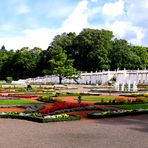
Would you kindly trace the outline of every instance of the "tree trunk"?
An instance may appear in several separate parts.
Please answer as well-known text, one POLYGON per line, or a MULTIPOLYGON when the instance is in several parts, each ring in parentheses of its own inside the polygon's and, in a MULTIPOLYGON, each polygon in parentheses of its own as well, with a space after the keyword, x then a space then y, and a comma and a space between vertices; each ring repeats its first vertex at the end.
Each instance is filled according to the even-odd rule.
POLYGON ((59 79, 59 84, 62 84, 62 76, 60 74, 59 79))

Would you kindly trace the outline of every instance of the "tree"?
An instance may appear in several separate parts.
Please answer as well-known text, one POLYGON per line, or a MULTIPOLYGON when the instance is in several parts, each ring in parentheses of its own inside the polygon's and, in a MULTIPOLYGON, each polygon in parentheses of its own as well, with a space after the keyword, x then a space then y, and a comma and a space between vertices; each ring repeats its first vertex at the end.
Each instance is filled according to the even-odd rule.
POLYGON ((25 47, 20 50, 17 50, 14 55, 13 58, 13 64, 12 69, 13 67, 13 74, 12 72, 13 76, 11 76, 15 79, 19 79, 22 78, 24 79, 30 77, 35 77, 37 73, 35 72, 36 66, 36 56, 35 58, 34 54, 32 54, 31 50, 28 49, 30 48, 25 47))
POLYGON ((75 53, 74 55, 75 51, 74 44, 75 37, 76 39, 76 34, 72 32, 68 33, 63 33, 60 35, 55 36, 51 44, 51 47, 54 48, 60 47, 63 48, 63 49, 67 55, 69 60, 70 57, 70 59, 72 58, 73 60, 75 53))
POLYGON ((110 50, 109 55, 111 62, 111 68, 112 70, 119 69, 125 69, 123 68, 130 69, 134 69, 138 67, 136 67, 139 62, 139 58, 136 54, 131 51, 131 45, 129 45, 129 44, 126 40, 120 39, 115 39, 113 44, 113 48, 110 50))
POLYGON ((139 59, 139 62, 137 66, 139 67, 137 68, 143 69, 148 67, 148 52, 146 48, 145 47, 137 46, 132 46, 131 49, 132 50, 134 54, 136 54, 139 59))
POLYGON ((67 56, 65 52, 61 47, 57 47, 56 49, 51 49, 52 57, 50 61, 49 61, 53 69, 53 74, 57 75, 59 78, 59 84, 62 84, 62 80, 64 77, 67 78, 73 78, 74 74, 75 76, 77 75, 78 77, 79 73, 73 66, 73 60, 71 59, 67 59, 67 56))
POLYGON ((52 74, 51 68, 51 64, 50 64, 49 60, 51 60, 51 47, 50 47, 46 50, 42 50, 39 57, 37 62, 37 66, 38 76, 42 76, 46 74, 52 74))
POLYGON ((87 29, 83 29, 83 30, 76 38, 74 42, 75 52, 75 59, 74 66, 78 69, 84 71, 90 71, 103 70, 103 69, 107 70, 110 66, 110 61, 108 57, 108 52, 112 47, 112 42, 113 34, 111 31, 107 30, 102 30, 86 28, 87 29))

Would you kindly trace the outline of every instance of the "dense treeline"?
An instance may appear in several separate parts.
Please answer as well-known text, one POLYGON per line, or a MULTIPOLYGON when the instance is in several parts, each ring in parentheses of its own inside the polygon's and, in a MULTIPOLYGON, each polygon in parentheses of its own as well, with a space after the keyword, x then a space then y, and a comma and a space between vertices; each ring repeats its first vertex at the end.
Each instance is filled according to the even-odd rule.
POLYGON ((2 46, 0 50, 0 79, 4 79, 9 76, 16 80, 22 78, 42 76, 46 74, 59 74, 62 76, 72 75, 72 73, 76 73, 76 69, 80 71, 93 71, 106 70, 125 69, 123 68, 130 69, 143 69, 148 67, 148 49, 144 47, 140 46, 134 46, 130 44, 124 39, 114 39, 113 31, 105 30, 92 29, 88 28, 84 29, 77 35, 71 32, 69 33, 64 33, 60 35, 55 36, 53 40, 47 50, 43 50, 36 47, 32 49, 25 47, 19 50, 9 50, 5 49, 5 46, 2 46))

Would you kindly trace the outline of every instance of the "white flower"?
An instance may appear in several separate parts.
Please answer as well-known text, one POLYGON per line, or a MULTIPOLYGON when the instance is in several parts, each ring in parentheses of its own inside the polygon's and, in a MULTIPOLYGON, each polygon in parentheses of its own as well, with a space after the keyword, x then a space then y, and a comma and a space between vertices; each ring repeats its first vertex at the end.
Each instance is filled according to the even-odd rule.
POLYGON ((0 115, 6 115, 6 112, 0 112, 0 115))

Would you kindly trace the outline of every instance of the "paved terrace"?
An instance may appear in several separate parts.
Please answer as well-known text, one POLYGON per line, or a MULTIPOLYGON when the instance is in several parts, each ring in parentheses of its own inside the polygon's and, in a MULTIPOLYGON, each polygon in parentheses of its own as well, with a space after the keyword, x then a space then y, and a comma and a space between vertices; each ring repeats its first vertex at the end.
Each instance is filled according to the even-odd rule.
POLYGON ((0 148, 148 148, 148 115, 140 115, 138 116, 130 116, 117 118, 113 118, 97 120, 70 121, 69 122, 47 123, 36 123, 28 121, 11 119, 0 119, 0 134, 1 132, 0 141, 0 148))

